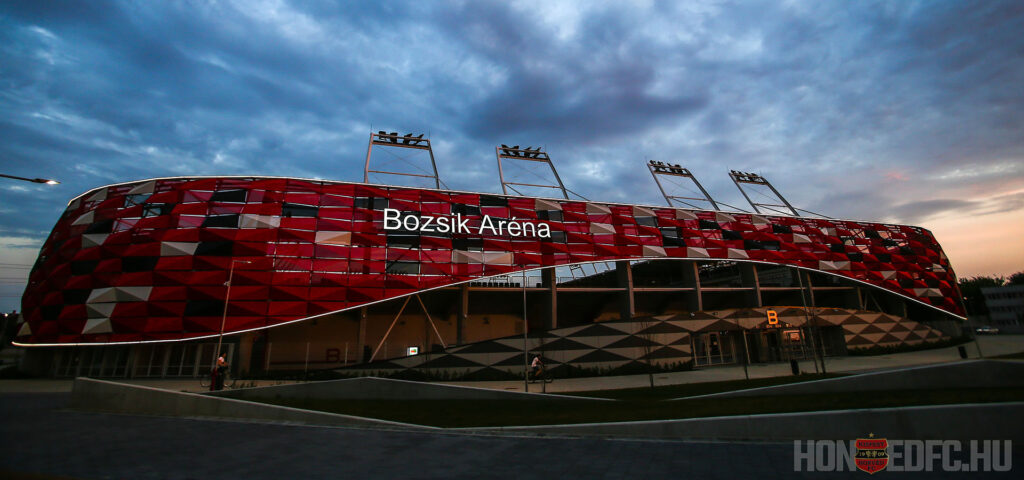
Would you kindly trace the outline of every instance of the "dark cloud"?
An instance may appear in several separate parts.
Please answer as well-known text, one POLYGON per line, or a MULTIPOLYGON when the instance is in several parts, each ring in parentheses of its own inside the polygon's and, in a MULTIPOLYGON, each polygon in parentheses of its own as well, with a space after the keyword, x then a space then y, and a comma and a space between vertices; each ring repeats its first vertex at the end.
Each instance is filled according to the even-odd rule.
POLYGON ((892 213, 901 221, 908 223, 914 223, 931 216, 954 210, 969 209, 976 206, 975 202, 959 199, 935 199, 931 200, 915 201, 896 205, 891 208, 892 213))
POLYGON ((606 4, 547 2, 381 2, 369 6, 338 2, 22 2, 0 4, 0 172, 60 178, 59 187, 0 184, 0 236, 41 240, 69 198, 101 184, 165 175, 234 174, 292 175, 359 181, 369 128, 430 133, 443 180, 454 189, 499 191, 493 148, 498 143, 546 146, 569 188, 596 200, 663 203, 642 163, 651 158, 687 165, 717 199, 742 207, 742 198, 725 173, 733 167, 767 175, 794 205, 842 218, 924 220, 946 212, 1002 212, 1022 209, 1018 186, 1024 183, 1024 114, 1024 6, 1020 2, 856 3, 789 2, 606 4))

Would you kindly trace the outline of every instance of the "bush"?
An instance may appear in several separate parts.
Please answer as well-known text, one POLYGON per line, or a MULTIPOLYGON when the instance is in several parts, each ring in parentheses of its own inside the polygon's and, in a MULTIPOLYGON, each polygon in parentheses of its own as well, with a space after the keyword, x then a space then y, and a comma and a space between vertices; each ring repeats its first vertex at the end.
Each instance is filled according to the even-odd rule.
POLYGON ((849 348, 847 351, 850 356, 867 356, 910 352, 933 349, 944 348, 959 345, 970 342, 972 338, 965 335, 944 340, 939 340, 931 342, 925 342, 915 345, 910 345, 902 344, 890 346, 879 346, 855 348, 849 348))

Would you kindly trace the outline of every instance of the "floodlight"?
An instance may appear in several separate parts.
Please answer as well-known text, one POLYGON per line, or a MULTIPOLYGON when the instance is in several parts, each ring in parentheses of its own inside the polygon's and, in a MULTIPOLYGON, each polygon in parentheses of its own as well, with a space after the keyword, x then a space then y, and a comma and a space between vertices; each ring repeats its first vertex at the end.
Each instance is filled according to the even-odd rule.
POLYGON ((31 182, 51 185, 55 185, 61 183, 55 180, 40 178, 28 178, 17 176, 2 174, 0 174, 0 177, 31 182))

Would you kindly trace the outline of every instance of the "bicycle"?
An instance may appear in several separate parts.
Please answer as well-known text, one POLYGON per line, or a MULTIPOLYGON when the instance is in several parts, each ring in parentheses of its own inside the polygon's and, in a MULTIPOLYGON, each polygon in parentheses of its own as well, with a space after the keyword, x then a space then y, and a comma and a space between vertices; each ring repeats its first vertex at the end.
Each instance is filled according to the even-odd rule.
POLYGON ((535 373, 531 373, 529 383, 535 383, 539 380, 545 383, 552 383, 554 379, 547 374, 546 368, 542 364, 535 373))
MULTIPOLYGON (((215 375, 215 370, 211 370, 210 374, 200 376, 200 387, 206 390, 209 390, 215 375)), ((236 380, 230 372, 225 370, 223 386, 225 389, 230 388, 234 388, 236 384, 236 380)))

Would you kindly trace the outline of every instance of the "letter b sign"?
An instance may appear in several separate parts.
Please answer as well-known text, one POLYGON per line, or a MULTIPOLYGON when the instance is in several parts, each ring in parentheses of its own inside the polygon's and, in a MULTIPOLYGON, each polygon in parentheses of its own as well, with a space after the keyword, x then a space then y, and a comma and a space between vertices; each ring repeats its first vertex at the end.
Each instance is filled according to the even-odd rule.
POLYGON ((767 320, 769 325, 777 325, 778 323, 778 319, 777 312, 769 309, 766 313, 767 313, 767 320))

